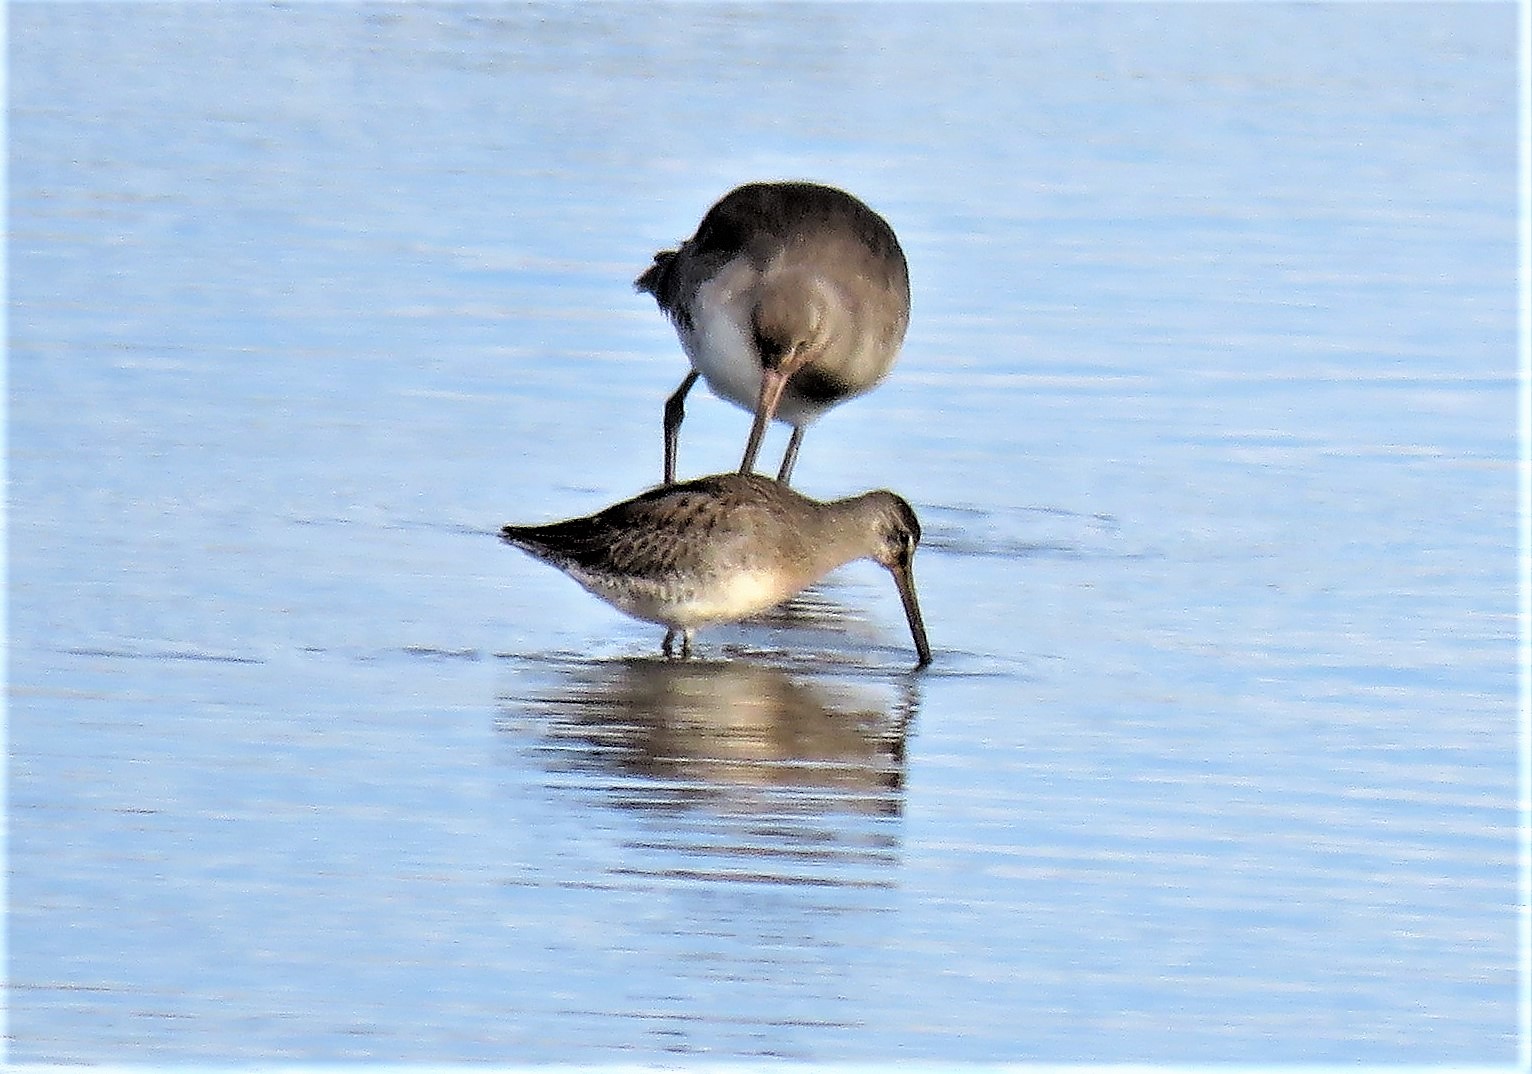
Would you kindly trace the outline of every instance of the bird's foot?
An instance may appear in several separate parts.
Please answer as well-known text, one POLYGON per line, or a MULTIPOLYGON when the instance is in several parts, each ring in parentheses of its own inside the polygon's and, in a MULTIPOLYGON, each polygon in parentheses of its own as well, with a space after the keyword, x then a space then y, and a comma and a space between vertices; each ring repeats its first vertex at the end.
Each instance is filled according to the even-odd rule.
POLYGON ((692 652, 692 632, 688 630, 679 631, 669 628, 662 643, 662 652, 667 659, 690 659, 692 652), (678 654, 675 650, 674 641, 679 632, 682 639, 678 654))

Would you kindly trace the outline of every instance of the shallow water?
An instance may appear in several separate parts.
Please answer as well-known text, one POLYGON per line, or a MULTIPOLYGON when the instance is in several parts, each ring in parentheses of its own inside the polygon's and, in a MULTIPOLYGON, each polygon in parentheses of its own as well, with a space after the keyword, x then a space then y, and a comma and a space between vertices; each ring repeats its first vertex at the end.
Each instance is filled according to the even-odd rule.
MULTIPOLYGON (((260 1060, 579 1062, 753 1059, 1511 1064, 1517 1057, 1514 5, 829 7, 307 6, 20 5, 10 7, 9 1040, 12 1060, 71 1063, 260 1060), (738 181, 812 177, 852 189, 889 217, 910 256, 915 314, 897 375, 808 434, 796 479, 813 496, 891 486, 916 504, 926 532, 915 570, 937 660, 920 675, 887 573, 855 564, 765 620, 701 633, 695 661, 662 661, 659 628, 627 620, 492 536, 498 524, 584 514, 658 478, 660 405, 685 370, 673 333, 630 280, 738 181)), ((682 436, 684 474, 731 468, 749 418, 696 392, 682 436)))

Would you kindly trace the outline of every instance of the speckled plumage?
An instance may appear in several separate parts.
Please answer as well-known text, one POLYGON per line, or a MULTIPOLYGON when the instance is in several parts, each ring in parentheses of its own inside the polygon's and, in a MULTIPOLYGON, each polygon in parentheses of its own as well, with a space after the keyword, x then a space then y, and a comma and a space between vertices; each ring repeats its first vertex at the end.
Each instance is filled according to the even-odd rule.
POLYGON ((665 482, 674 481, 677 434, 684 415, 684 399, 700 374, 714 393, 756 414, 740 473, 751 472, 766 426, 774 417, 794 427, 778 478, 789 481, 804 428, 830 407, 869 390, 886 377, 896 358, 908 324, 910 299, 907 264, 894 232, 878 214, 847 192, 811 183, 752 183, 733 190, 707 212, 694 235, 674 251, 661 251, 634 285, 652 296, 674 324, 693 368, 667 403, 665 414, 665 482))
POLYGON ((755 475, 723 474, 656 488, 590 516, 538 526, 504 526, 501 538, 567 573, 589 591, 632 617, 667 625, 666 652, 678 630, 683 636, 683 653, 689 650, 692 633, 697 627, 747 618, 782 602, 842 564, 869 557, 891 570, 899 587, 922 665, 930 659, 913 583, 912 559, 921 532, 910 505, 891 492, 879 491, 830 502, 814 501, 771 479, 755 475))

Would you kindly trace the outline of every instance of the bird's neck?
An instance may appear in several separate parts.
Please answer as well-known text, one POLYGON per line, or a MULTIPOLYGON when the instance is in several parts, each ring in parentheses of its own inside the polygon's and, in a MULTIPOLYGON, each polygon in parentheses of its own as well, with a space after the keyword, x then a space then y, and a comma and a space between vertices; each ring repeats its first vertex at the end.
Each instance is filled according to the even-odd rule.
POLYGON ((875 545, 874 535, 877 528, 877 511, 866 494, 825 503, 819 519, 819 533, 815 545, 821 556, 827 572, 852 561, 870 556, 875 545))

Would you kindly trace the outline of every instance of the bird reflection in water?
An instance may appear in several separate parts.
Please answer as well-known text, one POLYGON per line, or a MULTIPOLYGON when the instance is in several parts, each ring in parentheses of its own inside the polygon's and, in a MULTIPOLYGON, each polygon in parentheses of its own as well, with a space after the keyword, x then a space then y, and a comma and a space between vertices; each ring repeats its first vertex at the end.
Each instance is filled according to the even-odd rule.
POLYGON ((914 719, 918 673, 892 679, 832 668, 787 670, 764 659, 666 661, 658 658, 602 660, 512 658, 515 688, 504 695, 498 729, 520 769, 529 762, 544 775, 536 789, 550 808, 529 812, 552 818, 530 837, 538 842, 509 882, 542 889, 552 887, 646 909, 602 924, 617 949, 653 952, 675 977, 662 997, 644 996, 644 1008, 684 1006, 683 996, 697 996, 696 1008, 665 1023, 687 1036, 690 1017, 717 1024, 719 981, 760 981, 762 973, 793 975, 795 996, 828 987, 827 1004, 860 956, 845 934, 877 929, 897 907, 901 864, 906 736, 914 719))
POLYGON ((624 786, 621 804, 641 808, 706 806, 727 811, 900 813, 905 771, 905 740, 916 702, 914 675, 889 685, 797 674, 752 661, 675 661, 640 659, 570 663, 550 688, 519 699, 515 706, 540 723, 543 763, 556 770, 600 771, 646 777, 641 784, 624 786))

